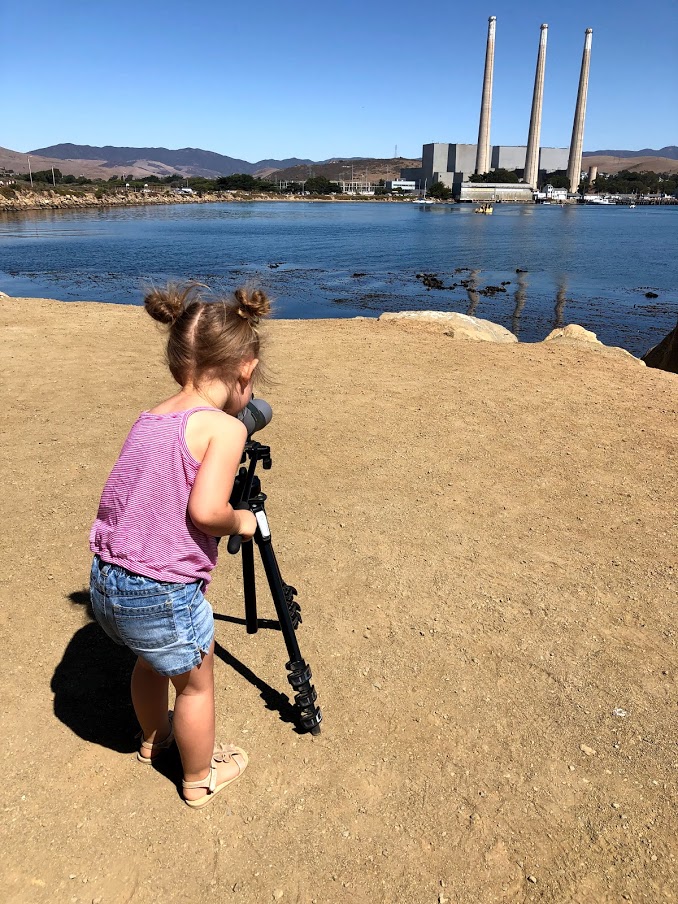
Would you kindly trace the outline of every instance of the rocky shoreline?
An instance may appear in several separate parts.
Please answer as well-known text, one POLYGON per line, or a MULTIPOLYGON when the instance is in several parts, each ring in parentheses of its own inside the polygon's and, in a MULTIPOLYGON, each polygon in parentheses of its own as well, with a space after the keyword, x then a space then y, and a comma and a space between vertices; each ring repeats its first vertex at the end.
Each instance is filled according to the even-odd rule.
POLYGON ((15 192, 11 198, 0 195, 0 211, 17 211, 75 209, 110 207, 134 207, 151 205, 200 204, 211 203, 276 201, 309 202, 325 202, 400 203, 408 199, 381 198, 333 195, 308 197, 270 193, 256 193, 240 191, 228 191, 186 195, 174 192, 135 191, 105 192, 80 192, 64 193, 51 190, 43 192, 15 192))
MULTIPOLYGON (((428 310, 418 311, 384 312, 376 319, 380 322, 387 323, 406 331, 437 333, 453 339, 483 343, 516 344, 522 345, 516 335, 501 325, 488 320, 460 313, 428 310)), ((609 357, 617 357, 644 367, 645 361, 632 355, 628 350, 615 346, 608 346, 601 342, 594 333, 577 324, 570 324, 553 330, 541 342, 554 343, 594 350, 609 357)), ((0 300, 25 302, 31 299, 12 297, 0 290, 0 300)), ((650 363, 651 366, 670 371, 672 368, 660 363, 650 363)), ((351 319, 371 321, 375 318, 359 316, 351 319)), ((32 299, 41 302, 52 304, 54 299, 32 299)), ((665 345, 671 338, 671 334, 662 341, 665 345)))

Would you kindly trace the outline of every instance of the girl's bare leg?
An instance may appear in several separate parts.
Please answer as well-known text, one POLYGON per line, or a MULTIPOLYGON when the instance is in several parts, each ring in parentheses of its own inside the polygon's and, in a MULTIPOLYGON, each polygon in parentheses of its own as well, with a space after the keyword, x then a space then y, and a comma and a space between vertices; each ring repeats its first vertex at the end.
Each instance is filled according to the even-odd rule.
MULTIPOLYGON (((170 734, 170 727, 168 717, 168 695, 169 679, 159 674, 147 663, 138 656, 131 678, 131 692, 134 709, 142 731, 144 740, 152 744, 163 740, 170 734)), ((144 751, 144 755, 153 755, 148 751, 144 751)))
MULTIPOLYGON (((189 672, 171 678, 176 690, 176 697, 173 723, 176 741, 180 752, 185 780, 191 781, 207 780, 204 788, 184 789, 185 799, 196 799, 204 796, 214 749, 215 731, 214 678, 213 672, 214 652, 213 642, 200 664, 189 672)), ((238 774, 238 766, 232 762, 218 763, 217 783, 224 782, 238 774)))

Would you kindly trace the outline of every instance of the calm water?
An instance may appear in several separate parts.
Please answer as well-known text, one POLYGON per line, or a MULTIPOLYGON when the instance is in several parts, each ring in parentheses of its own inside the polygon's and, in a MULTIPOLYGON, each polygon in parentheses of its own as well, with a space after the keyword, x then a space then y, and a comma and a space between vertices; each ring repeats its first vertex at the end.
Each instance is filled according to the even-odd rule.
POLYGON ((575 322, 597 333, 600 340, 642 354, 674 327, 678 314, 678 207, 618 207, 497 205, 492 216, 474 215, 471 205, 427 207, 405 204, 271 202, 168 206, 125 209, 0 214, 0 289, 8 294, 123 303, 140 303, 143 284, 173 278, 194 278, 220 289, 231 289, 247 280, 261 285, 275 297, 277 316, 295 318, 375 316, 384 311, 427 309, 459 311, 501 323, 525 341, 540 341, 554 326, 575 322), (417 274, 435 272, 446 288, 426 290, 417 274), (485 295, 485 287, 502 285, 506 291, 485 295), (657 299, 646 299, 647 290, 657 293, 657 299))

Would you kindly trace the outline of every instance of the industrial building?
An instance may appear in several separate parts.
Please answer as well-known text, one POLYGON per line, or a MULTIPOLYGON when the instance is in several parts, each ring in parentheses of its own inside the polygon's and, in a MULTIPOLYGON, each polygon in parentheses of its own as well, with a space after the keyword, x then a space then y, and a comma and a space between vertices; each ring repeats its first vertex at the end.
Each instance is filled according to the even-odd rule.
POLYGON ((496 17, 490 16, 489 21, 478 137, 477 144, 432 143, 422 146, 422 168, 409 168, 401 170, 401 179, 415 180, 424 191, 439 181, 451 189, 456 199, 474 201, 485 199, 489 189, 493 189, 490 198, 531 201, 544 176, 557 170, 567 170, 571 193, 576 192, 581 178, 581 165, 590 58, 592 30, 586 28, 584 49, 570 148, 540 147, 540 140, 548 24, 541 25, 527 145, 523 146, 490 146, 490 125, 491 121, 496 17), (470 182, 470 175, 485 174, 498 169, 522 171, 523 179, 521 183, 499 183, 470 182))

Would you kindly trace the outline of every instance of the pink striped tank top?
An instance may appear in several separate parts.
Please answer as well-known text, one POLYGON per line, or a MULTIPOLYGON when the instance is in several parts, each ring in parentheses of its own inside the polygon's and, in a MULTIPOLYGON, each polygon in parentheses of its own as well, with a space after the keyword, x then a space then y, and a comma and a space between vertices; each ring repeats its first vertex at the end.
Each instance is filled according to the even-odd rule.
POLYGON ((188 583, 201 580, 207 585, 217 561, 217 539, 197 529, 191 521, 187 511, 189 497, 199 466, 188 450, 185 438, 186 423, 192 412, 211 409, 206 407, 168 414, 142 413, 132 427, 103 491, 96 519, 90 534, 90 549, 106 562, 119 565, 132 572, 161 581, 188 583))

